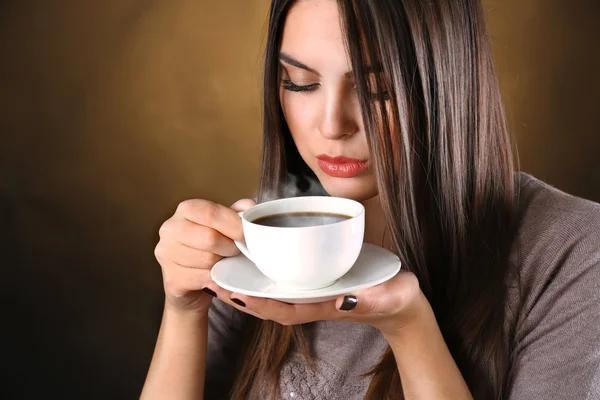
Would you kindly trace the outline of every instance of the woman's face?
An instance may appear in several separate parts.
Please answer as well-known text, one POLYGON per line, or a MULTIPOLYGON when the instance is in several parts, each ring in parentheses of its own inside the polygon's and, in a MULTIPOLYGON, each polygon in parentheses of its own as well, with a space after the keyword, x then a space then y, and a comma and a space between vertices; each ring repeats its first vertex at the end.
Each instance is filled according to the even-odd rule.
POLYGON ((356 93, 351 65, 344 43, 338 7, 336 0, 300 0, 291 8, 285 23, 280 54, 280 73, 281 81, 280 96, 283 112, 295 143, 303 159, 316 175, 329 195, 364 200, 377 196, 377 187, 366 138, 358 97, 356 93))

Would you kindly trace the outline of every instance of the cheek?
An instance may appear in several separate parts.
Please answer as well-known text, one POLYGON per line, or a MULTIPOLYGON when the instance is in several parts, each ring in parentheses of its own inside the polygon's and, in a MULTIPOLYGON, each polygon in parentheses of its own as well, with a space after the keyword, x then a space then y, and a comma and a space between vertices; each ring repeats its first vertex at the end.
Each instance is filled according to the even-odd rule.
POLYGON ((302 147, 300 142, 309 137, 311 133, 316 131, 316 126, 318 107, 315 100, 312 95, 307 95, 300 93, 292 93, 285 90, 281 90, 280 97, 282 108, 285 118, 294 140, 299 148, 302 147))

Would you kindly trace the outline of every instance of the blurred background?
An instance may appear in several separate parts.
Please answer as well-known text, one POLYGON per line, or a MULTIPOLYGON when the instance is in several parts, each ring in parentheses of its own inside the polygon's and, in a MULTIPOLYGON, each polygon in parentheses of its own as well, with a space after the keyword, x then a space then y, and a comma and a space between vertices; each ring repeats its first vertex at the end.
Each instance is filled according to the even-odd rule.
MULTIPOLYGON (((269 0, 110 0, 96 1, 62 0, 0 0, 0 243, 2 319, 0 326, 0 399, 62 398, 67 399, 137 399, 155 343, 163 299, 160 269, 153 256, 158 227, 184 198, 205 198, 226 204, 255 194, 260 156, 260 81, 262 48, 269 0)), ((599 4, 598 0, 484 0, 511 129, 519 146, 522 169, 572 194, 600 201, 598 112, 600 103, 599 4)))

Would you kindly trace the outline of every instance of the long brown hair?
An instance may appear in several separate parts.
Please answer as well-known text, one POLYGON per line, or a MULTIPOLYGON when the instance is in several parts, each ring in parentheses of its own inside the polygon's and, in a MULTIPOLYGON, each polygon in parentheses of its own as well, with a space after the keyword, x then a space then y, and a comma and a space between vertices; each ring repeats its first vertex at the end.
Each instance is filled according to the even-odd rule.
MULTIPOLYGON (((516 185, 511 146, 480 0, 338 0, 348 53, 351 59, 380 197, 391 238, 405 268, 415 274, 434 311, 445 340, 475 398, 501 399, 505 390, 509 366, 508 341, 504 333, 505 281, 516 210, 516 185), (369 81, 363 60, 380 63, 382 72, 369 81), (390 97, 373 99, 371 93, 383 93, 384 86, 390 97)), ((260 197, 277 192, 281 196, 292 175, 301 190, 314 175, 302 160, 293 142, 280 105, 278 59, 285 17, 295 0, 272 0, 264 75, 264 137, 260 197)), ((256 398, 253 387, 268 381, 276 394, 280 369, 292 350, 298 350, 311 361, 302 326, 286 327, 273 322, 253 320, 248 327, 249 338, 232 394, 233 399, 256 398)), ((368 399, 403 399, 401 381, 392 352, 388 349, 378 365, 373 367, 368 399)))

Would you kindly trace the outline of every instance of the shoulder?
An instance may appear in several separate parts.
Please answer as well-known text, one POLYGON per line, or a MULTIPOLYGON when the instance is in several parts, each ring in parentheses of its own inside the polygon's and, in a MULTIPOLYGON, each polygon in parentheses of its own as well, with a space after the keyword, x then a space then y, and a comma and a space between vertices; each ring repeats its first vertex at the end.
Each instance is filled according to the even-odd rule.
POLYGON ((562 237, 582 233, 600 233, 600 204, 567 194, 527 174, 521 173, 519 177, 520 188, 519 205, 521 216, 521 238, 532 230, 543 231, 550 230, 562 237))
POLYGON ((578 274, 587 268, 591 268, 600 261, 600 204, 569 195, 529 175, 520 174, 519 218, 517 236, 513 244, 512 261, 522 279, 532 284, 538 283, 559 273, 566 275, 570 273, 578 274))
POLYGON ((515 277, 512 289, 517 284, 522 303, 521 307, 533 307, 533 301, 539 306, 544 295, 550 297, 570 294, 557 290, 561 287, 584 276, 587 280, 586 285, 591 288, 600 284, 599 266, 600 262, 600 204, 569 195, 526 174, 520 174, 520 214, 516 236, 511 254, 511 267, 515 277))
POLYGON ((564 192, 526 173, 519 173, 518 178, 520 193, 521 206, 526 206, 528 203, 530 206, 549 205, 554 205, 553 211, 566 210, 555 207, 565 206, 563 205, 572 206, 567 210, 571 213, 575 212, 579 214, 582 212, 596 212, 600 211, 600 204, 595 202, 577 197, 564 192))
POLYGON ((600 205, 562 192, 528 175, 520 174, 520 216, 518 229, 511 255, 511 272, 508 287, 507 325, 511 350, 512 380, 511 399, 532 398, 547 398, 557 394, 559 398, 586 398, 587 391, 600 377, 600 258, 600 205), (569 374, 569 383, 563 380, 569 374))

